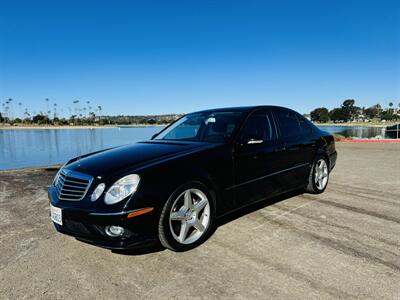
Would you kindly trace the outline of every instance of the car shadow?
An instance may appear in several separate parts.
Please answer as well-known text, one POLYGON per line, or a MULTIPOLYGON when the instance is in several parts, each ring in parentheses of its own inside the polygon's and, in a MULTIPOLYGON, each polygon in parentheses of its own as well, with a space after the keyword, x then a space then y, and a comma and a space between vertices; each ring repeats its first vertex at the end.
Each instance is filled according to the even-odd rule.
POLYGON ((154 242, 154 243, 146 245, 141 246, 137 248, 130 249, 124 250, 111 250, 113 253, 121 255, 136 256, 145 255, 147 254, 160 252, 166 250, 166 248, 162 246, 160 242, 154 242))
MULTIPOLYGON (((302 190, 296 190, 291 192, 285 193, 278 196, 266 199, 237 210, 222 217, 217 219, 216 224, 212 232, 211 237, 219 227, 224 225, 230 222, 245 216, 251 213, 274 204, 302 194, 305 192, 302 190)), ((112 250, 113 253, 121 255, 136 256, 144 255, 152 253, 160 252, 166 250, 159 241, 156 241, 152 244, 146 245, 139 248, 130 249, 126 250, 112 250)))
POLYGON ((302 194, 304 193, 304 190, 297 190, 289 192, 273 197, 265 199, 258 202, 237 210, 226 215, 217 219, 217 227, 223 226, 225 224, 247 215, 256 211, 274 204, 288 199, 302 194))

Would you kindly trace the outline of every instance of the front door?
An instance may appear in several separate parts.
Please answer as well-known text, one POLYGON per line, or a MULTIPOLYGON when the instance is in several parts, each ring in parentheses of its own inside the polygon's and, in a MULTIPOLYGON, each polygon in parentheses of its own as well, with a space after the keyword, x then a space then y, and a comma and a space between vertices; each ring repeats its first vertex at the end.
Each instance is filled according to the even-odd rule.
POLYGON ((281 184, 279 173, 284 159, 283 152, 283 144, 278 138, 276 128, 271 113, 267 110, 263 109, 254 112, 249 116, 240 132, 235 149, 234 158, 235 186, 235 198, 238 206, 243 206, 270 196, 279 191, 281 184))

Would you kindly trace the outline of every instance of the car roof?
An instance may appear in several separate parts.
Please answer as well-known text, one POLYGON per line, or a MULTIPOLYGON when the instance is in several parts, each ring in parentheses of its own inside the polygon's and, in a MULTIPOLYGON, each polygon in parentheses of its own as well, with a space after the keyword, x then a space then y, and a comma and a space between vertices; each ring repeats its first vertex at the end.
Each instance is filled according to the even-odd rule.
POLYGON ((222 112, 243 112, 247 113, 257 109, 268 108, 279 108, 290 109, 284 107, 269 105, 259 105, 255 106, 250 106, 232 107, 220 108, 210 109, 199 111, 193 112, 189 114, 203 113, 222 112))

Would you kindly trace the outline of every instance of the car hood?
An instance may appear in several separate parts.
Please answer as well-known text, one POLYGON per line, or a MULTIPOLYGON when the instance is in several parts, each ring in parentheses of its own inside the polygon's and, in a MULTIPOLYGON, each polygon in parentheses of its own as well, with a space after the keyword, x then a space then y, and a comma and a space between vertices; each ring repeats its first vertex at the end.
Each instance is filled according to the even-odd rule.
POLYGON ((83 156, 77 157, 67 164, 65 168, 71 170, 88 174, 94 176, 106 177, 113 174, 115 172, 133 168, 148 163, 152 163, 164 158, 187 152, 192 152, 192 150, 212 147, 213 144, 198 142, 181 142, 145 141, 118 147, 97 152, 83 156))

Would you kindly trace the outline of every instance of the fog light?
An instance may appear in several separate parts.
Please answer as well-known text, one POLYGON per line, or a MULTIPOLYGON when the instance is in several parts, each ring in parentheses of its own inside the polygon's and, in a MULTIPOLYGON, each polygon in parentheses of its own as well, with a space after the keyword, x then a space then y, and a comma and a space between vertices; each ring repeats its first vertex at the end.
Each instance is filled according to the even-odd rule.
POLYGON ((119 237, 123 235, 125 231, 123 227, 117 226, 106 226, 105 231, 108 236, 113 237, 119 237))

